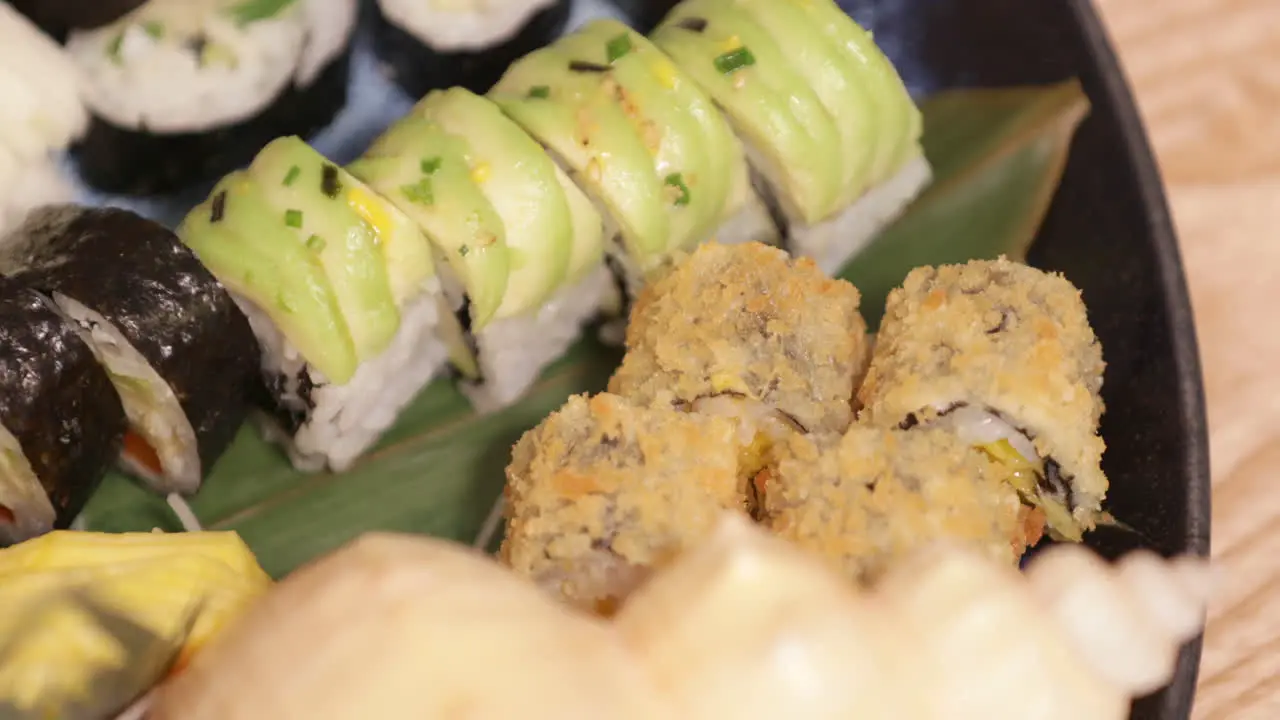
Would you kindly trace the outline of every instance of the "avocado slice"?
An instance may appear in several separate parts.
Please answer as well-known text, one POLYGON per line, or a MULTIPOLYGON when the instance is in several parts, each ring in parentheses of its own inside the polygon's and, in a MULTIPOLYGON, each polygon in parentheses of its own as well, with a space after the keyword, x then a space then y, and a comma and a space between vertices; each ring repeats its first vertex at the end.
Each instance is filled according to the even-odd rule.
POLYGON ((461 87, 430 93, 414 107, 414 114, 438 124, 444 132, 463 141, 474 181, 500 217, 505 227, 510 269, 506 292, 494 317, 500 318, 520 315, 540 307, 550 295, 560 287, 566 277, 573 241, 572 219, 569 206, 556 179, 555 165, 536 142, 489 100, 461 87))
MULTIPOLYGON (((345 170, 331 163, 300 138, 291 136, 277 139, 268 144, 260 153, 274 158, 272 167, 289 163, 289 169, 277 182, 296 185, 300 179, 291 169, 295 166, 301 168, 309 164, 322 163, 326 165, 319 193, 339 197, 373 234, 381 251, 395 301, 399 307, 423 291, 425 281, 436 274, 429 242, 415 223, 397 208, 345 170)), ((263 182, 271 182, 273 178, 263 177, 263 182)))
POLYGON ((764 172, 779 189, 779 198, 790 214, 810 223, 820 221, 839 194, 842 178, 841 155, 830 150, 840 146, 840 136, 830 115, 801 75, 792 70, 784 52, 763 28, 735 6, 733 0, 688 0, 677 7, 653 35, 654 42, 669 55, 722 106, 760 156, 764 172))
POLYGON ((361 158, 348 166, 348 171, 388 199, 419 225, 445 258, 465 287, 470 300, 471 330, 477 331, 494 318, 507 290, 510 270, 505 228, 499 215, 472 178, 473 168, 466 157, 469 150, 466 142, 445 132, 439 124, 411 115, 398 121, 380 136, 361 158))
POLYGON ((336 166, 318 153, 302 151, 298 144, 276 141, 259 152, 246 172, 256 179, 266 201, 276 209, 276 223, 296 236, 297 241, 319 257, 332 284, 361 361, 377 356, 389 345, 399 328, 399 309, 392 292, 386 264, 375 233, 342 199, 336 185, 336 166))
POLYGON ((599 69, 584 69, 553 47, 540 49, 517 61, 489 93, 489 97, 544 146, 560 157, 586 189, 604 205, 621 230, 627 250, 643 269, 657 263, 667 246, 669 228, 663 181, 655 172, 653 159, 635 126, 614 100, 599 69))
POLYGON ((823 34, 813 18, 792 2, 775 0, 737 0, 739 6, 770 34, 779 46, 786 49, 789 62, 806 80, 835 121, 841 137, 842 190, 827 213, 834 214, 853 202, 866 190, 875 155, 876 125, 876 108, 860 81, 856 66, 844 51, 823 34))
POLYGON ((319 257, 281 223, 278 210, 267 202, 259 184, 244 171, 236 171, 223 178, 204 202, 191 210, 177 230, 178 236, 228 289, 246 298, 263 311, 306 361, 332 382, 340 385, 349 381, 360 363, 334 288, 319 257))
POLYGON ((875 158, 869 171, 869 186, 888 180, 910 159, 922 153, 919 143, 923 128, 922 116, 893 65, 876 44, 871 34, 859 25, 832 0, 778 0, 793 6, 813 19, 821 34, 833 42, 854 62, 859 74, 859 82, 876 107, 876 123, 875 158))
POLYGON ((609 68, 605 78, 613 83, 615 101, 637 127, 650 153, 656 174, 665 184, 664 206, 670 219, 666 251, 672 251, 702 240, 723 203, 723 196, 717 195, 714 183, 703 184, 702 180, 728 168, 717 168, 707 152, 707 141, 698 122, 666 92, 664 85, 634 48, 647 39, 618 22, 597 21, 556 41, 555 48, 575 60, 609 68))

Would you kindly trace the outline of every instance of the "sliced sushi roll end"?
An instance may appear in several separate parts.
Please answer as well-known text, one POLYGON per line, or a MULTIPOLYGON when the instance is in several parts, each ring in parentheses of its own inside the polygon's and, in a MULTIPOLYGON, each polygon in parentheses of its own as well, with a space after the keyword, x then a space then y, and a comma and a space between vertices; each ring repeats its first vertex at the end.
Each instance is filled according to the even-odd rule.
POLYGON ((233 0, 153 0, 111 25, 71 34, 66 48, 86 78, 88 103, 94 117, 87 133, 74 150, 82 176, 88 184, 103 192, 142 195, 165 194, 211 180, 242 166, 266 143, 279 135, 309 135, 326 126, 346 103, 350 48, 357 17, 357 0, 263 0, 251 3, 233 0))
POLYGON ((1100 394, 1105 366, 1100 345, 1090 325, 1080 293, 1066 278, 1003 259, 915 269, 889 297, 871 365, 858 394, 868 420, 881 426, 946 428, 1004 465, 1008 479, 1027 501, 1044 512, 1051 536, 1077 541, 1103 517, 1101 504, 1109 484, 1100 466, 1105 445, 1097 430, 1104 407, 1100 394))

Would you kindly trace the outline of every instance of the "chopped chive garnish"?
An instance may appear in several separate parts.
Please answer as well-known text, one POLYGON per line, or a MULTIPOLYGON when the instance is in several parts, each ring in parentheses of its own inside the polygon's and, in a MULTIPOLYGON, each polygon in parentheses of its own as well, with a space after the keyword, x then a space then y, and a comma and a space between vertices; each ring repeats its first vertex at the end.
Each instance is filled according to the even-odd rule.
POLYGON ((283 185, 287 187, 292 185, 296 180, 301 172, 300 166, 294 165, 288 171, 283 181, 283 185))
POLYGON ((236 24, 242 27, 258 21, 272 18, 289 6, 293 4, 296 0, 244 0, 228 9, 228 11, 236 24))
POLYGON ((331 199, 336 199, 343 188, 339 180, 339 172, 337 167, 331 164, 325 164, 322 169, 321 185, 321 189, 324 195, 331 199))
POLYGON ((755 59, 747 47, 741 47, 725 53, 715 58, 714 63, 717 70, 722 74, 730 74, 742 68, 750 66, 755 64, 755 59))
POLYGON ((423 173, 429 175, 433 174, 441 168, 442 160, 439 156, 435 156, 421 161, 420 166, 423 173))
POLYGON ((318 235, 314 234, 307 239, 306 244, 307 248, 315 252, 320 252, 324 250, 326 246, 326 241, 318 235))
POLYGON ((163 37, 164 31, 164 27, 161 23, 154 21, 150 21, 142 24, 143 30, 153 39, 159 40, 163 37))
POLYGON ((583 73, 604 73, 609 72, 610 66, 584 61, 574 60, 569 62, 569 70, 574 72, 583 73))
POLYGON ((550 87, 543 85, 535 86, 530 89, 528 93, 529 97, 534 98, 545 99, 549 97, 550 93, 550 87))
POLYGON ((667 176, 664 181, 666 185, 675 188, 679 190, 681 194, 673 203, 679 206, 685 206, 689 204, 690 200, 691 192, 680 173, 674 173, 667 176))
POLYGON ((212 201, 211 206, 210 223, 218 223, 224 218, 227 196, 227 192, 224 190, 215 195, 212 201))
POLYGON ((708 20, 698 17, 690 17, 681 20, 675 24, 678 27, 696 33, 701 33, 705 31, 708 25, 708 20))
POLYGON ((294 228, 301 228, 303 221, 303 214, 300 210, 290 209, 285 211, 285 222, 287 226, 294 228))
POLYGON ((469 253, 470 249, 467 245, 463 245, 459 247, 458 252, 460 256, 465 257, 469 253))
POLYGON ((108 58, 118 64, 121 62, 121 51, 124 38, 124 34, 120 33, 113 38, 108 45, 106 50, 108 58))
POLYGON ((632 49, 632 44, 628 34, 623 33, 610 40, 607 44, 607 54, 608 62, 612 64, 629 53, 632 49))
POLYGON ((401 191, 408 200, 417 204, 426 205, 430 205, 434 204, 434 196, 433 187, 430 178, 423 178, 416 183, 400 187, 401 191))

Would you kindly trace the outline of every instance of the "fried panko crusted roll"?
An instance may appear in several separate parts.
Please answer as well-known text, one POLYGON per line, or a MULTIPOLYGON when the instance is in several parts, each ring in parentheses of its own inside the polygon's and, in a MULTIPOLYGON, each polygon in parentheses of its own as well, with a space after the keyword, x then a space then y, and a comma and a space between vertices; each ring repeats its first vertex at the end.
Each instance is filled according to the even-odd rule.
POLYGON ((860 294, 851 283, 826 277, 809 259, 794 259, 784 251, 757 243, 727 246, 709 242, 697 248, 645 288, 632 310, 627 331, 627 355, 609 384, 609 390, 642 405, 658 407, 678 406, 705 413, 776 419, 783 425, 804 432, 842 432, 851 421, 855 379, 861 375, 867 363, 866 325, 859 312, 860 294))
POLYGON ((1010 480, 1027 501, 1044 511, 1053 537, 1077 541, 1098 522, 1108 482, 1100 466, 1104 443, 1097 430, 1104 405, 1100 395, 1104 366, 1100 344, 1090 326, 1079 290, 1063 277, 1003 259, 915 269, 889 296, 871 364, 858 395, 865 419, 877 425, 945 427, 1003 464, 1010 480))
POLYGON ((737 425, 732 419, 633 406, 617 395, 575 396, 517 442, 506 475, 507 532, 499 554, 503 562, 572 605, 607 615, 650 571, 710 532, 724 509, 746 511, 746 482, 738 467, 737 425))
POLYGON ((943 430, 906 431, 855 424, 844 436, 797 436, 775 448, 777 464, 756 478, 764 503, 764 522, 774 533, 826 559, 856 582, 870 582, 898 558, 937 539, 951 539, 967 543, 1002 562, 1013 564, 1028 545, 1027 526, 1018 493, 1005 480, 1005 474, 995 462, 943 430))

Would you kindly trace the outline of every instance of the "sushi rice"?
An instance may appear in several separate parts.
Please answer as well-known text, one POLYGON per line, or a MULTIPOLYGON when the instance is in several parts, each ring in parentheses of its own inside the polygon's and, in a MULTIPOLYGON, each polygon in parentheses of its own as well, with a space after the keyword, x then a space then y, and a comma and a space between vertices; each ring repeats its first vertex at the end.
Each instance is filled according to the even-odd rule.
POLYGON ((379 8, 386 19, 413 35, 423 43, 439 53, 480 50, 509 40, 537 13, 554 5, 562 0, 377 0, 379 8))

